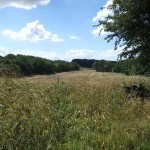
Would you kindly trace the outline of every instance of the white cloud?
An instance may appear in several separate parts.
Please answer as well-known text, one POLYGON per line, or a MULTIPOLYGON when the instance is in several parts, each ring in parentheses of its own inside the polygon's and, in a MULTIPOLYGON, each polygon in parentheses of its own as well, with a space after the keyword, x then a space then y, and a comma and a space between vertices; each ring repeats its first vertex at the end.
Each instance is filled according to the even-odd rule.
POLYGON ((92 31, 92 33, 96 38, 99 34, 103 36, 110 34, 110 32, 105 32, 103 26, 102 25, 98 27, 92 31))
POLYGON ((85 49, 76 49, 78 50, 73 49, 72 50, 68 50, 65 52, 63 54, 55 51, 43 51, 27 50, 18 50, 12 53, 17 54, 29 55, 36 56, 46 58, 52 60, 60 60, 58 59, 62 60, 71 61, 73 59, 77 59, 75 58, 82 59, 94 59, 101 60, 99 59, 112 60, 116 60, 118 56, 118 55, 121 51, 122 50, 118 50, 114 51, 113 49, 104 51, 100 51, 85 49))
POLYGON ((35 8, 39 5, 46 5, 50 3, 52 1, 50 0, 0 0, 0 8, 11 7, 21 8, 26 9, 30 9, 35 8))
POLYGON ((53 42, 60 42, 65 41, 59 37, 56 33, 52 33, 46 30, 42 24, 41 23, 40 25, 38 20, 35 21, 30 23, 27 23, 25 27, 23 28, 18 32, 13 31, 9 30, 5 30, 1 33, 4 33, 2 34, 10 38, 11 39, 21 41, 26 41, 35 42, 45 40, 49 40, 53 42))
MULTIPOLYGON (((102 21, 106 20, 105 19, 108 15, 112 15, 112 12, 108 9, 109 5, 111 5, 113 2, 113 0, 108 0, 106 4, 104 5, 102 10, 99 11, 95 17, 93 17, 92 22, 96 22, 100 20, 102 21)), ((101 25, 99 26, 95 29, 92 31, 92 33, 96 38, 99 34, 99 32, 101 36, 102 34, 102 36, 110 34, 110 32, 106 32, 104 31, 104 27, 101 25), (101 34, 100 32, 101 30, 101 34)), ((110 22, 113 20, 109 20, 110 22)))
POLYGON ((68 50, 66 54, 66 55, 71 57, 73 59, 78 58, 82 59, 86 58, 90 58, 93 59, 90 57, 94 57, 91 55, 93 55, 95 51, 86 49, 80 49, 74 50, 73 48, 72 50, 68 50))
POLYGON ((43 51, 31 50, 17 50, 9 52, 12 53, 15 55, 19 54, 33 56, 44 58, 54 60, 61 59, 60 55, 56 52, 54 51, 49 51, 51 52, 47 51, 43 51))
POLYGON ((102 10, 99 11, 95 17, 94 16, 92 21, 95 22, 99 21, 100 20, 105 20, 105 16, 106 17, 111 14, 113 13, 108 9, 108 6, 112 4, 113 2, 113 0, 108 0, 106 4, 104 5, 102 10))
POLYGON ((0 47, 0 49, 0 55, 3 56, 4 56, 11 53, 16 55, 18 54, 27 55, 40 57, 52 60, 62 60, 71 61, 73 59, 94 59, 99 60, 103 59, 108 60, 117 60, 119 54, 121 53, 122 49, 123 48, 119 48, 118 50, 112 50, 114 49, 99 51, 95 50, 83 49, 73 49, 67 50, 67 51, 63 53, 59 53, 59 52, 52 50, 54 51, 46 51, 28 50, 15 50, 11 51, 7 50, 4 48, 2 48, 2 52, 0 47))
POLYGON ((81 49, 77 50, 68 50, 66 54, 67 57, 71 59, 70 60, 78 58, 81 59, 94 59, 101 60, 99 59, 112 60, 116 60, 118 57, 118 55, 121 51, 121 49, 114 51, 113 49, 104 51, 105 50, 101 51, 92 50, 84 49, 81 49))
POLYGON ((80 38, 78 36, 74 35, 70 35, 70 39, 73 40, 80 40, 80 38))

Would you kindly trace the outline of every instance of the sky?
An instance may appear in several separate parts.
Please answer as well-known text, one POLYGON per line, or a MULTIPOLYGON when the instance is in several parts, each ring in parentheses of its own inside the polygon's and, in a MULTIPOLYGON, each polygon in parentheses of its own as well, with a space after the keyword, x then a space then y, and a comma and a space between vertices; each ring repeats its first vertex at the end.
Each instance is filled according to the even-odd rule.
POLYGON ((108 33, 102 31, 100 36, 99 31, 103 28, 102 26, 96 27, 92 26, 98 24, 98 20, 104 20, 105 16, 111 13, 107 8, 108 5, 112 3, 113 0, 0 0, 0 55, 4 56, 8 54, 19 54, 36 56, 46 58, 52 60, 63 60, 70 61, 73 59, 95 59, 116 60, 120 50, 114 51, 114 41, 109 43, 104 39, 108 33), (101 10, 104 5, 105 9, 101 10))

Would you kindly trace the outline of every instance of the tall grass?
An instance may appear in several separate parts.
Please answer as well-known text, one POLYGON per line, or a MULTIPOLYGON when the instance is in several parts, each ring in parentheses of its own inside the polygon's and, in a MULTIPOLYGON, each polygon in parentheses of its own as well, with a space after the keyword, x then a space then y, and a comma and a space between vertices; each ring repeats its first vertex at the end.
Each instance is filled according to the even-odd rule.
MULTIPOLYGON (((116 76, 109 78, 106 76, 101 79, 92 81, 91 80, 85 81, 86 80, 72 81, 63 81, 59 83, 50 81, 45 82, 29 80, 29 81, 14 79, 0 78, 0 144, 0 148, 10 150, 14 149, 23 150, 31 150, 35 149, 40 150, 85 150, 97 150, 101 149, 122 150, 139 149, 146 150, 150 149, 150 103, 147 98, 143 104, 139 99, 127 99, 121 88, 122 80, 122 76, 116 78, 116 76)), ((150 79, 146 78, 140 80, 146 87, 150 88, 150 79)), ((136 81, 140 79, 135 77, 129 78, 125 77, 125 83, 129 84, 133 81, 132 78, 136 81)))

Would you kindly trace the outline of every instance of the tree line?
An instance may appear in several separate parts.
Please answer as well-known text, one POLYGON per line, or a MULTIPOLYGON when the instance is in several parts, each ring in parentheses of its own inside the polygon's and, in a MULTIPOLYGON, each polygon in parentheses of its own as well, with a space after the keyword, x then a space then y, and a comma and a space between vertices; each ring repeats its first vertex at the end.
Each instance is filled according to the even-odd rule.
POLYGON ((72 62, 79 64, 81 67, 92 68, 93 63, 98 60, 90 59, 73 59, 72 62))
POLYGON ((115 61, 101 60, 87 59, 73 59, 72 62, 76 63, 82 67, 92 68, 94 69, 98 72, 110 72, 123 73, 127 75, 148 75, 146 76, 150 75, 150 71, 146 71, 145 67, 144 69, 143 67, 140 63, 138 59, 134 58, 130 59, 115 61))
POLYGON ((79 70, 80 67, 83 67, 92 68, 99 72, 112 72, 123 73, 127 75, 150 75, 150 71, 146 71, 146 70, 140 63, 138 59, 134 58, 125 60, 113 61, 104 60, 84 59, 73 59, 72 62, 68 62, 60 60, 56 60, 54 61, 43 58, 31 56, 9 54, 4 57, 0 56, 0 76, 16 76, 14 77, 21 76, 27 76, 36 75, 47 74, 51 74, 59 72, 63 72, 75 70, 79 70))
POLYGON ((9 54, 4 57, 0 56, 0 76, 29 76, 34 75, 49 74, 57 72, 62 72, 75 70, 79 70, 79 65, 73 62, 68 62, 59 60, 53 61, 43 58, 31 56, 19 55, 18 55, 9 54))

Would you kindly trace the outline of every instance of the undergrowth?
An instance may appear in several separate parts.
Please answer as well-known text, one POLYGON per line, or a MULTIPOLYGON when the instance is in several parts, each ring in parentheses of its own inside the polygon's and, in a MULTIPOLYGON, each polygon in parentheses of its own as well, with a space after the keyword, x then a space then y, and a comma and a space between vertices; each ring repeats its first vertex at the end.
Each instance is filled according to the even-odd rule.
MULTIPOLYGON (((104 82, 92 84, 82 81, 74 83, 70 82, 62 82, 58 83, 50 82, 46 84, 39 84, 35 82, 31 82, 17 79, 0 78, 0 146, 1 150, 11 150, 15 149, 20 150, 31 150, 35 149, 40 150, 95 150, 103 149, 108 150, 124 150, 139 149, 146 150, 150 149, 150 104, 148 100, 142 103, 139 99, 127 99, 120 87, 120 83, 116 80, 112 80, 109 82, 104 82)), ((149 88, 150 83, 148 79, 148 82, 142 81, 145 86, 149 88)))

